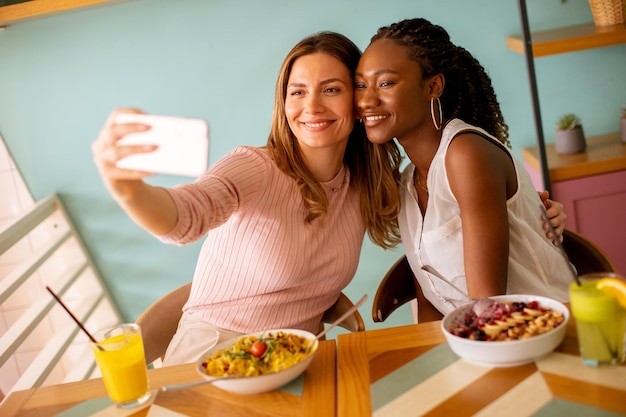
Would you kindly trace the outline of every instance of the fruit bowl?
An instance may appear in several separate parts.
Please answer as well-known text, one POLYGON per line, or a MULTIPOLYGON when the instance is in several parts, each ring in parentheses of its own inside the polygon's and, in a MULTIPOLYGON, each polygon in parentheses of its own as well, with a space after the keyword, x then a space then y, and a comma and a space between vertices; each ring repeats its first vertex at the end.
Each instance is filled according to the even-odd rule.
POLYGON ((567 323, 569 319, 569 311, 566 306, 556 300, 545 297, 530 295, 503 295, 488 298, 501 303, 517 302, 530 303, 536 301, 540 308, 546 308, 562 314, 563 320, 559 325, 543 333, 528 338, 513 340, 474 340, 451 333, 452 328, 458 328, 459 323, 463 323, 467 314, 471 314, 475 304, 471 303, 460 307, 445 315, 441 323, 441 328, 452 351, 465 360, 475 364, 496 367, 505 367, 516 366, 532 362, 548 354, 561 344, 564 337, 567 323))
POLYGON ((294 329, 274 329, 248 334, 219 344, 203 353, 198 359, 196 365, 197 372, 206 380, 218 379, 229 374, 236 373, 237 377, 218 380, 211 384, 217 387, 227 391, 242 394, 256 394, 274 390, 290 382, 303 373, 310 364, 317 350, 319 342, 314 334, 306 331, 294 329), (299 355, 297 362, 292 363, 293 359, 283 349, 282 353, 267 346, 257 351, 257 346, 251 346, 243 350, 238 349, 243 346, 248 346, 250 340, 258 339, 263 340, 271 335, 280 335, 278 334, 295 336, 303 339, 306 347, 306 354, 299 355), (223 352, 228 350, 233 351, 237 350, 236 356, 242 356, 250 357, 246 362, 246 368, 238 368, 242 362, 232 362, 232 369, 226 371, 221 375, 210 375, 206 372, 215 372, 214 367, 207 367, 208 359, 217 356, 224 359, 219 363, 219 367, 230 361, 229 356, 223 352), (263 354, 270 355, 281 355, 271 359, 277 371, 255 375, 263 365, 258 362, 264 358, 263 354), (256 359, 250 358, 254 355, 256 359))

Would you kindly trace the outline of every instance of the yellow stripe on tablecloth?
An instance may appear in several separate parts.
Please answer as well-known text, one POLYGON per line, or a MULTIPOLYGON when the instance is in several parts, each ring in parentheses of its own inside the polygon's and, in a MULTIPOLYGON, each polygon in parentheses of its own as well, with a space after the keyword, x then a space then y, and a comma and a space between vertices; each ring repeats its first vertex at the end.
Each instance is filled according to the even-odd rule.
POLYGON ((543 372, 554 374, 569 378, 599 385, 606 386, 620 390, 626 390, 626 366, 603 367, 597 368, 583 365, 581 357, 554 352, 536 363, 539 370, 543 372))
POLYGON ((491 367, 480 366, 472 364, 462 360, 458 360, 453 364, 447 367, 413 388, 376 410, 373 414, 374 417, 382 417, 420 415, 428 411, 476 380, 480 378, 492 369, 491 367))
POLYGON ((474 415, 474 417, 488 417, 495 416, 499 417, 504 416, 511 417, 532 415, 552 399, 552 395, 548 386, 539 372, 535 372, 525 380, 474 415))

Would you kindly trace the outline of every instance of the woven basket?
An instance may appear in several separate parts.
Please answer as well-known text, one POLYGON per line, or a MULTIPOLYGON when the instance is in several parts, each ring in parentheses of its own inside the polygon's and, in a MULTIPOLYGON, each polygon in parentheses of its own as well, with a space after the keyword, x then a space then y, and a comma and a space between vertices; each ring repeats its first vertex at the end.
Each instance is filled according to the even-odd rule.
POLYGON ((624 17, 626 13, 626 0, 589 0, 590 6, 594 20, 595 26, 604 26, 624 23, 624 17))

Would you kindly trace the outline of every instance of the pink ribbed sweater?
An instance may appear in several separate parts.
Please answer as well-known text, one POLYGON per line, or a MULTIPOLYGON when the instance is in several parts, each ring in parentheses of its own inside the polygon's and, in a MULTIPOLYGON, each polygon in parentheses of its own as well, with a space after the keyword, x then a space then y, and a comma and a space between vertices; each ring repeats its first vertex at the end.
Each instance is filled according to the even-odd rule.
POLYGON ((159 237, 163 242, 183 244, 195 241, 206 235, 197 263, 190 296, 183 310, 199 319, 228 330, 244 333, 273 328, 296 328, 317 332, 322 313, 333 304, 342 289, 350 282, 356 271, 365 231, 359 208, 359 195, 349 184, 349 171, 344 167, 333 180, 324 184, 329 200, 329 216, 315 221, 312 226, 305 225, 302 199, 293 180, 277 168, 264 148, 238 147, 215 164, 192 184, 180 185, 169 191, 179 210, 178 223, 168 235, 159 237), (337 192, 331 189, 341 187, 337 192))

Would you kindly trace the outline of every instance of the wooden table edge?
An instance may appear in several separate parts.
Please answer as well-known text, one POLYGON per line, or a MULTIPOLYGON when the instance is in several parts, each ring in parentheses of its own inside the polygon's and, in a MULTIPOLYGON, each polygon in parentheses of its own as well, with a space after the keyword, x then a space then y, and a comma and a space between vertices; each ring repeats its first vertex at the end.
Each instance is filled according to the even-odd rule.
MULTIPOLYGON (((69 409, 85 401, 107 396, 104 384, 100 378, 91 379, 48 386, 44 386, 10 393, 0 404, 0 416, 5 417, 15 416, 24 413, 36 413, 39 409, 42 413, 48 407, 55 407, 59 413, 62 408, 69 409), (72 386, 78 386, 73 390, 72 386)), ((303 390, 302 409, 307 411, 306 415, 317 416, 322 415, 332 417, 336 414, 336 344, 335 340, 320 341, 319 350, 308 369, 305 377, 303 390), (320 382, 312 385, 314 380, 320 382)), ((158 389, 164 385, 199 381, 203 379, 195 370, 195 362, 174 367, 148 369, 150 385, 152 390, 158 389)))

